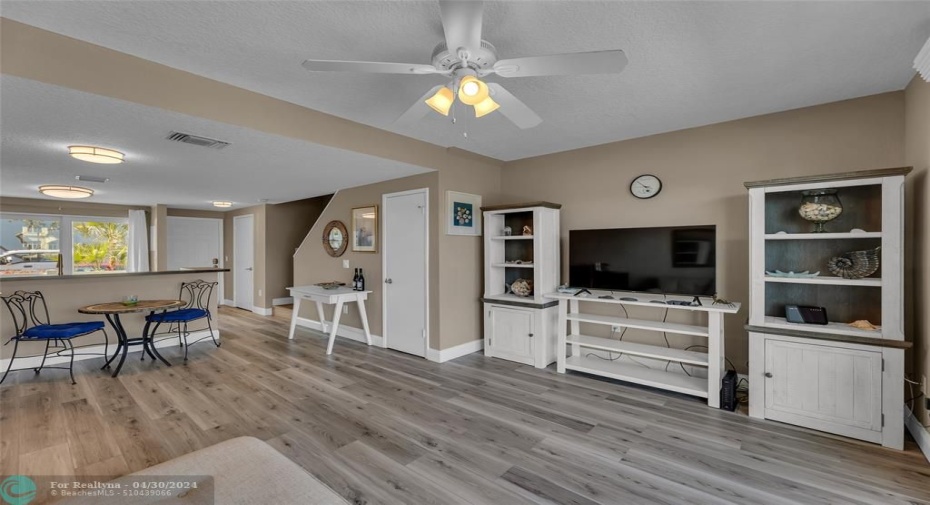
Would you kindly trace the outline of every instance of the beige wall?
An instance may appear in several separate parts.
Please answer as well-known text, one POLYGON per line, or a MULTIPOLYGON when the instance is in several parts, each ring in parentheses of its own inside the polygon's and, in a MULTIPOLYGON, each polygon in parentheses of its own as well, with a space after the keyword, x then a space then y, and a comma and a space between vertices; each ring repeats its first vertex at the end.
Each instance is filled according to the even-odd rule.
POLYGON ((440 342, 433 348, 446 349, 478 339, 483 338, 481 304, 479 300, 483 295, 483 237, 446 235, 446 223, 452 218, 448 215, 446 191, 455 191, 482 195, 482 205, 500 204, 501 170, 494 166, 479 170, 448 170, 440 173, 439 182, 440 195, 439 224, 436 234, 439 251, 439 258, 440 342))
MULTIPOLYGON (((327 281, 351 282, 355 268, 362 268, 366 279, 366 288, 373 291, 369 297, 366 306, 370 328, 373 334, 382 335, 382 242, 379 236, 376 253, 351 252, 351 245, 341 257, 335 258, 328 255, 322 245, 323 228, 332 220, 342 221, 347 228, 351 228, 351 209, 374 204, 381 210, 382 195, 397 192, 423 188, 429 188, 430 226, 430 244, 434 244, 439 223, 437 210, 442 200, 438 195, 439 174, 434 172, 338 191, 332 198, 322 214, 303 241, 294 257, 294 285, 307 285, 327 281), (345 269, 342 265, 342 260, 349 260, 351 268, 345 269)), ((430 246, 429 284, 431 302, 429 307, 430 329, 430 347, 439 348, 439 327, 440 316, 438 298, 439 273, 436 267, 439 263, 439 248, 430 246)), ((350 306, 348 315, 344 315, 340 324, 356 328, 362 328, 355 306, 350 306)), ((315 308, 306 303, 301 309, 300 316, 314 321, 318 320, 315 308)), ((331 318, 333 314, 327 313, 327 318, 331 318)))
POLYGON ((281 298, 290 296, 286 288, 293 285, 294 273, 294 256, 297 249, 323 211, 332 195, 281 204, 266 206, 266 231, 267 241, 266 248, 265 277, 266 303, 270 304, 276 298, 281 298))
MULTIPOLYGON (((904 165, 904 92, 895 92, 582 149, 508 163, 503 169, 502 186, 504 200, 545 200, 562 204, 563 280, 567 280, 567 238, 571 229, 716 224, 718 233, 718 290, 722 296, 744 303, 748 301, 748 199, 744 181, 904 165), (643 173, 655 174, 665 183, 660 196, 641 202, 628 194, 630 180, 643 173)), ((741 373, 747 369, 747 336, 743 328, 747 315, 746 309, 726 319, 727 355, 741 373)))
MULTIPOLYGON (((142 299, 176 299, 182 282, 200 279, 209 281, 219 275, 210 273, 175 273, 154 275, 96 275, 83 278, 57 278, 2 280, 2 292, 18 290, 44 292, 52 323, 87 321, 106 321, 103 315, 87 315, 76 312, 81 307, 97 303, 120 301, 126 295, 135 295, 142 299)), ((144 322, 143 313, 121 316, 121 321, 131 338, 140 335, 144 322)), ((0 334, 7 338, 15 334, 10 315, 5 306, 0 308, 3 312, 0 322, 0 334)), ((19 349, 17 356, 41 354, 45 344, 24 343, 19 349)), ((98 333, 74 340, 76 346, 86 345, 105 342, 103 335, 98 333)), ((0 346, 0 358, 9 358, 12 354, 12 345, 0 346)), ((108 323, 106 327, 111 344, 115 344, 117 337, 108 323)), ((215 313, 217 300, 215 295, 211 301, 211 310, 215 313)), ((110 353, 116 349, 110 346, 110 353)), ((216 320, 214 329, 218 328, 216 320)))
MULTIPOLYGON (((913 301, 911 305, 914 314, 912 339, 915 345, 912 354, 914 376, 918 379, 930 376, 930 300, 930 204, 928 200, 930 196, 930 83, 922 80, 919 75, 914 77, 905 91, 905 149, 906 163, 914 167, 914 171, 909 177, 908 184, 910 205, 908 243, 912 254, 911 269, 906 277, 912 280, 913 301)), ((922 425, 930 424, 930 415, 924 407, 924 401, 918 401, 916 410, 922 425)))
POLYGON ((223 219, 225 213, 222 211, 198 210, 187 209, 167 208, 167 217, 183 217, 200 218, 223 219))

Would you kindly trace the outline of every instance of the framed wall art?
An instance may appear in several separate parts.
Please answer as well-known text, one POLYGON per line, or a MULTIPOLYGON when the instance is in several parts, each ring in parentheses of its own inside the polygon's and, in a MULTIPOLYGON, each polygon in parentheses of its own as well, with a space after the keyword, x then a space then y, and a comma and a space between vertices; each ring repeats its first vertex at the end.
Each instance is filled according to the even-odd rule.
POLYGON ((352 208, 352 251, 357 252, 376 252, 378 241, 378 205, 352 208))
POLYGON ((447 235, 457 235, 482 236, 481 209, 482 196, 477 195, 452 191, 446 191, 447 209, 446 217, 447 225, 447 235))

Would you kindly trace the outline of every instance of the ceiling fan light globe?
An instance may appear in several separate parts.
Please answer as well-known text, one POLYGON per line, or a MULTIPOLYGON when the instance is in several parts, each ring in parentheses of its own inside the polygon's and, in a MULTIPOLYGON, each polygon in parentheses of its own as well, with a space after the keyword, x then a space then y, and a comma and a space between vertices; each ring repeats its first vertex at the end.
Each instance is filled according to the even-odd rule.
POLYGON ((469 75, 462 78, 459 85, 459 99, 463 104, 475 106, 485 100, 489 95, 489 90, 487 85, 482 81, 471 75, 469 75))
POLYGON ((489 97, 474 106, 475 113, 475 117, 478 118, 482 117, 498 109, 501 106, 489 97))
POLYGON ((453 91, 449 88, 444 86, 437 91, 432 97, 428 98, 425 102, 428 106, 437 112, 447 117, 454 101, 453 91))

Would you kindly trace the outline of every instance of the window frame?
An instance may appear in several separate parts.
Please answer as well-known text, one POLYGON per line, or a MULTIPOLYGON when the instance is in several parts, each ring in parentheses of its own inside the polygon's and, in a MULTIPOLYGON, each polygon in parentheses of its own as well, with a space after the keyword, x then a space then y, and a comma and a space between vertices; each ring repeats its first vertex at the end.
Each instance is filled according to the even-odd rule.
MULTIPOLYGON (((74 222, 114 222, 128 225, 129 221, 128 216, 124 217, 81 215, 72 215, 24 212, 0 212, 0 220, 11 219, 23 219, 36 218, 52 220, 57 219, 59 223, 59 238, 58 242, 59 252, 62 257, 62 275, 74 275, 73 226, 74 222)), ((95 273, 89 272, 75 275, 92 275, 95 273)), ((127 242, 127 247, 131 246, 127 242)))

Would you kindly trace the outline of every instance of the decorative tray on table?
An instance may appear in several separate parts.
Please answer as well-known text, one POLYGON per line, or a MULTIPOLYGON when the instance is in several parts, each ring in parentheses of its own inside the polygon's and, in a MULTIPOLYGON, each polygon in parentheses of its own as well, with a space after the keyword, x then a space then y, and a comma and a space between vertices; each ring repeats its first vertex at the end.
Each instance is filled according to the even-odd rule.
POLYGON ((329 290, 335 289, 339 287, 345 286, 346 284, 342 282, 332 281, 327 282, 323 282, 317 283, 315 285, 323 288, 329 290))

